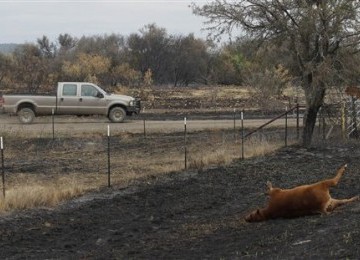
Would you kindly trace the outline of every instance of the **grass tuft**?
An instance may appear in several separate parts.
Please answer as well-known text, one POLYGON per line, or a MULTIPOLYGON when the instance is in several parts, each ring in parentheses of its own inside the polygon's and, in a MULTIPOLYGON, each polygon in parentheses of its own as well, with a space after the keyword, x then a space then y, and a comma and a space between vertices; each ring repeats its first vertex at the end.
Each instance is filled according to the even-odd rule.
POLYGON ((37 183, 33 180, 32 183, 19 183, 14 187, 12 187, 6 191, 6 196, 4 200, 4 198, 0 199, 0 211, 6 211, 21 210, 33 208, 44 207, 53 207, 64 201, 68 200, 72 198, 77 197, 83 194, 87 189, 86 187, 79 184, 72 178, 63 178, 53 181, 55 182, 41 182, 37 183))

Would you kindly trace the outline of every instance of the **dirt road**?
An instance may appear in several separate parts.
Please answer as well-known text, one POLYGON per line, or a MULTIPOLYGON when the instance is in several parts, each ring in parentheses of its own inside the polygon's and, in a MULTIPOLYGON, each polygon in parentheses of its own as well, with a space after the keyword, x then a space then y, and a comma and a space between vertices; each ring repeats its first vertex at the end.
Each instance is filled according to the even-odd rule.
MULTIPOLYGON (((54 119, 54 132, 61 135, 72 133, 106 133, 108 124, 110 126, 112 133, 120 133, 124 132, 135 133, 144 133, 144 123, 146 133, 165 132, 179 132, 184 130, 184 120, 148 120, 144 121, 137 118, 131 118, 120 124, 110 123, 106 118, 100 117, 82 117, 60 116, 54 119)), ((25 133, 31 136, 44 136, 51 135, 53 130, 52 117, 42 117, 36 118, 33 124, 28 125, 20 124, 16 116, 10 116, 2 114, 0 117, 0 132, 9 133, 25 133)), ((198 120, 186 119, 187 131, 197 131, 209 129, 217 130, 218 129, 230 129, 234 128, 234 119, 206 120, 198 120)), ((244 128, 255 128, 269 121, 269 119, 244 119, 244 128)), ((269 127, 285 127, 285 119, 280 119, 271 123, 269 127)), ((296 118, 289 118, 288 123, 289 127, 296 127, 296 118)), ((240 129, 241 123, 241 119, 235 119, 235 127, 240 129)))

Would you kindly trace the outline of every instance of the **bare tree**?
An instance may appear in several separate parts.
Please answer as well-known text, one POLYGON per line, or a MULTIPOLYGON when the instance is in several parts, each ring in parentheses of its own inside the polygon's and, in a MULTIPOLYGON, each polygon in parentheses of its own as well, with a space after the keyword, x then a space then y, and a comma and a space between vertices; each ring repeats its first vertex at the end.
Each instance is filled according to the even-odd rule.
POLYGON ((14 83, 20 86, 19 90, 24 91, 24 90, 29 93, 37 93, 41 87, 41 86, 46 80, 47 75, 46 64, 43 57, 40 49, 36 45, 32 44, 24 44, 17 48, 13 53, 14 67, 12 75, 14 83))
POLYGON ((77 43, 77 39, 66 33, 64 34, 60 34, 58 37, 58 41, 60 45, 60 52, 63 53, 68 51, 75 47, 77 43))
POLYGON ((310 146, 313 132, 318 112, 323 103, 327 88, 333 84, 333 79, 336 71, 347 65, 340 62, 341 55, 358 52, 360 30, 360 5, 359 1, 339 0, 318 1, 300 0, 246 0, 237 1, 217 0, 202 6, 193 5, 194 13, 208 18, 208 29, 215 34, 219 35, 230 32, 235 28, 242 29, 245 34, 265 43, 269 42, 286 45, 291 55, 292 76, 301 78, 301 85, 305 92, 307 108, 305 118, 305 125, 303 135, 303 146, 310 146))
POLYGON ((9 55, 4 54, 0 53, 0 92, 2 91, 3 83, 4 79, 5 79, 11 75, 12 67, 12 63, 11 56, 9 55))
POLYGON ((54 43, 51 43, 48 37, 44 35, 42 38, 38 38, 37 41, 37 45, 38 43, 39 48, 45 57, 52 58, 54 58, 56 54, 56 47, 54 43))
POLYGON ((174 86, 187 86, 192 83, 204 83, 206 78, 207 62, 208 58, 207 47, 206 43, 202 40, 195 38, 193 34, 189 34, 187 37, 181 36, 174 38, 172 45, 172 66, 174 86))
POLYGON ((144 75, 147 70, 151 69, 153 75, 154 81, 161 84, 168 82, 168 78, 171 59, 170 52, 171 43, 171 39, 164 28, 160 28, 154 24, 149 24, 140 30, 140 35, 139 33, 131 34, 128 38, 127 42, 130 60, 129 64, 136 70, 140 71, 144 75))

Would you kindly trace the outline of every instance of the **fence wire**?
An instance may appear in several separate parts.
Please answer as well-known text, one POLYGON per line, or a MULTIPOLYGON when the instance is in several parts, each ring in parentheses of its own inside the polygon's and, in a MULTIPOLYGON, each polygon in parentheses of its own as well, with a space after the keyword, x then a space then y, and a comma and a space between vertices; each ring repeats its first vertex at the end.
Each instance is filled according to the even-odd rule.
MULTIPOLYGON (((218 164, 241 157, 241 147, 242 137, 241 130, 238 125, 236 128, 196 131, 187 133, 180 128, 178 132, 161 134, 153 133, 145 135, 140 134, 128 135, 119 134, 114 136, 93 136, 85 134, 81 136, 54 138, 40 138, 12 137, 8 135, 7 146, 5 150, 5 171, 7 175, 16 174, 41 174, 51 176, 69 174, 106 174, 109 169, 109 158, 111 174, 118 175, 129 173, 136 175, 153 174, 160 172, 167 172, 183 170, 187 162, 188 168, 200 169, 209 164, 218 164)), ((276 128, 266 127, 251 136, 247 141, 251 147, 255 145, 262 146, 266 143, 277 142, 283 142, 285 128, 276 128)), ((294 141, 297 137, 295 129, 289 128, 287 138, 294 141)), ((245 129, 245 133, 251 130, 245 129)))

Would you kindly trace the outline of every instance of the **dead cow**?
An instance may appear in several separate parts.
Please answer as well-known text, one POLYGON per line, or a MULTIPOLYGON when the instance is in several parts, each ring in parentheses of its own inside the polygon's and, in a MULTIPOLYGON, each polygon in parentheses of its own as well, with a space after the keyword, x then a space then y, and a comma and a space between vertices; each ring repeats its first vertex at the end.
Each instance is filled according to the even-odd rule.
POLYGON ((339 168, 335 177, 331 179, 324 180, 313 184, 300 186, 290 189, 273 188, 270 182, 267 183, 268 189, 267 193, 270 197, 267 207, 255 210, 245 217, 245 220, 249 222, 256 222, 282 217, 288 218, 293 217, 297 217, 307 215, 323 213, 327 214, 329 213, 339 206, 359 199, 359 195, 348 199, 333 199, 330 195, 329 188, 337 185, 341 177, 344 173, 347 167, 346 164, 339 168))

